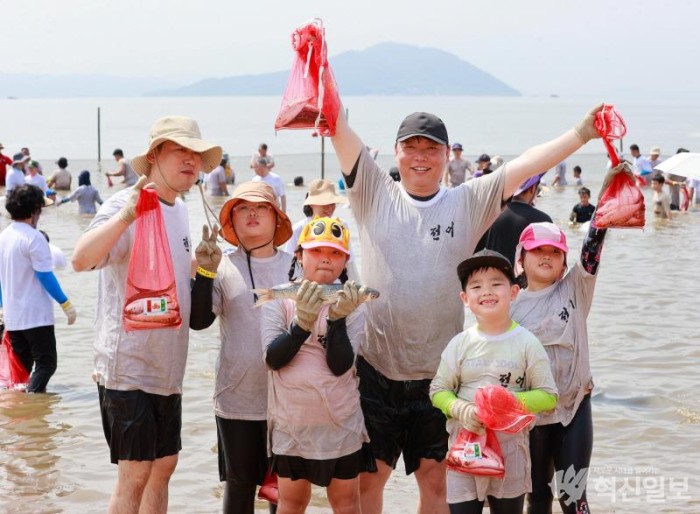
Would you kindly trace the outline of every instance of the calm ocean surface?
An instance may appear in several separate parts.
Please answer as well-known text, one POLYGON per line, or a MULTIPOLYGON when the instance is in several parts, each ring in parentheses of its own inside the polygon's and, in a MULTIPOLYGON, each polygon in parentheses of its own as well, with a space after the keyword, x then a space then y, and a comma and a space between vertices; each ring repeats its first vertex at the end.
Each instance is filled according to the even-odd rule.
MULTIPOLYGON (((692 211, 669 222, 649 222, 644 230, 616 230, 608 233, 589 328, 594 389, 595 443, 588 489, 593 513, 700 512, 700 402, 698 398, 700 319, 696 312, 700 242, 700 211, 692 211)), ((79 311, 76 325, 67 327, 60 309, 56 309, 59 367, 45 396, 0 391, 0 513, 104 512, 116 476, 102 432, 95 387, 91 379, 93 327, 97 277, 89 273, 78 274, 68 269, 56 272, 63 287, 79 311)), ((121 146, 128 157, 145 149, 149 125, 159 116, 172 113, 193 115, 200 123, 205 137, 221 143, 232 156, 239 182, 252 176, 246 161, 259 142, 266 140, 288 187, 288 212, 293 221, 299 220, 305 189, 291 186, 294 176, 303 175, 307 182, 320 175, 320 140, 304 132, 273 132, 272 127, 280 99, 273 98, 196 98, 188 99, 0 100, 0 139, 9 155, 27 145, 48 172, 58 156, 66 155, 75 178, 84 167, 93 171, 92 180, 106 198, 115 192, 97 171, 96 108, 102 106, 102 169, 114 169, 110 151, 121 146)), ((417 110, 435 111, 446 121, 452 140, 461 142, 469 159, 483 152, 512 156, 567 129, 595 102, 556 99, 392 98, 347 98, 351 123, 367 143, 380 149, 379 162, 387 168, 392 165, 391 149, 396 129, 404 114, 417 110)), ((183 408, 183 450, 170 489, 170 511, 179 513, 220 512, 222 488, 218 482, 215 429, 211 398, 219 342, 217 326, 191 335, 183 408)), ((637 142, 644 152, 658 144, 667 156, 680 146, 696 150, 700 149, 700 105, 681 105, 669 101, 650 104, 616 102, 630 129, 624 145, 637 142)), ((45 210, 39 224, 70 259, 74 242, 90 221, 78 215, 75 203, 45 210)), ((575 187, 545 190, 537 205, 567 231, 572 249, 568 262, 573 263, 584 234, 568 224, 568 213, 577 200, 575 187)), ((602 143, 595 140, 568 160, 569 170, 577 163, 583 168, 584 183, 597 195, 606 161, 602 143)), ((386 512, 401 513, 415 511, 416 483, 399 471, 390 479, 385 498, 386 512)), ((193 242, 197 244, 205 215, 195 188, 187 197, 193 242)), ((326 145, 326 177, 336 179, 341 176, 330 144, 326 145)), ((309 512, 330 512, 323 490, 315 490, 309 512)), ((354 226, 351 210, 339 209, 339 214, 354 226)), ((0 231, 10 222, 5 216, 0 217, 0 231)), ((224 200, 211 201, 217 211, 224 200)))

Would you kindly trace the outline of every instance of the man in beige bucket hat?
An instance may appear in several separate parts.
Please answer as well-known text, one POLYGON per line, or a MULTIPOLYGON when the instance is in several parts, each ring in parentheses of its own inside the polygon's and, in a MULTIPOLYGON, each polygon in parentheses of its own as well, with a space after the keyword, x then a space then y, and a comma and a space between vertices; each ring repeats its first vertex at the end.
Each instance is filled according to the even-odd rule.
MULTIPOLYGON (((201 171, 209 171, 221 161, 221 148, 202 139, 197 122, 187 117, 169 116, 158 120, 152 126, 147 150, 132 160, 132 166, 141 176, 136 184, 115 194, 102 205, 86 231, 78 240, 72 259, 75 271, 99 269, 99 285, 97 302, 94 377, 97 383, 103 427, 110 450, 111 461, 118 466, 118 478, 109 505, 110 512, 166 512, 169 480, 176 466, 180 449, 182 384, 187 356, 190 312, 190 280, 193 257, 191 248, 187 208, 179 195, 192 187, 201 171), (169 244, 182 324, 179 328, 125 331, 122 316, 129 263, 135 236, 136 203, 143 186, 154 189, 159 196, 163 221, 169 244)), ((201 268, 207 275, 215 274, 217 262, 211 260, 207 269, 201 268)))
MULTIPOLYGON (((223 512, 253 513, 256 485, 262 485, 268 467, 267 450, 267 369, 264 361, 261 330, 261 309, 254 306, 255 296, 253 289, 268 288, 287 282, 293 256, 278 249, 292 234, 291 222, 278 205, 277 197, 272 187, 262 182, 244 182, 235 189, 232 198, 225 203, 219 217, 224 238, 236 247, 235 251, 227 252, 216 276, 209 278, 197 274, 192 290, 192 309, 190 328, 199 330, 209 327, 218 315, 221 342, 215 375, 214 408, 217 431, 220 481, 225 482, 223 512)), ((209 254, 222 254, 212 240, 209 254)))

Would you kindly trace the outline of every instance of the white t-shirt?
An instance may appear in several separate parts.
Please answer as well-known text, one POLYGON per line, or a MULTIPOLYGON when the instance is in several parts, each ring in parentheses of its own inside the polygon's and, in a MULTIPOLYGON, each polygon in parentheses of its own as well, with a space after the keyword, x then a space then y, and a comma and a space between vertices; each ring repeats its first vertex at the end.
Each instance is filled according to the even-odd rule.
MULTIPOLYGON (((159 329, 125 332, 123 325, 123 309, 129 261, 137 222, 132 223, 128 230, 121 236, 106 258, 96 267, 99 271, 96 317, 95 360, 95 375, 98 383, 110 389, 121 390, 141 390, 148 393, 163 395, 181 394, 188 349, 191 298, 190 293, 191 247, 187 208, 178 197, 174 205, 160 204, 170 248, 182 325, 179 329, 159 329)), ((131 192, 130 187, 113 195, 102 205, 88 227, 89 230, 101 225, 118 213, 125 204, 131 192)))
POLYGON ((594 387, 590 367, 587 328, 587 317, 591 308, 597 276, 587 273, 578 259, 576 263, 563 278, 546 288, 536 291, 521 290, 511 307, 511 318, 532 332, 544 346, 550 361, 552 371, 559 394, 558 404, 553 412, 540 414, 537 421, 538 425, 561 423, 565 426, 571 422, 588 388, 594 387))
POLYGON ((396 182, 373 161, 364 149, 360 154, 355 182, 348 192, 348 198, 357 222, 362 253, 361 284, 380 290, 381 296, 366 306, 367 336, 360 353, 378 371, 392 380, 433 379, 443 350, 451 338, 462 330, 464 322, 464 307, 459 297, 460 285, 456 272, 457 265, 472 254, 479 239, 501 213, 505 166, 477 180, 471 180, 455 188, 441 188, 435 197, 427 201, 415 201, 405 191, 400 183, 396 182))
MULTIPOLYGON (((481 332, 474 326, 452 338, 442 354, 440 365, 430 388, 431 397, 441 391, 452 391, 461 399, 473 402, 477 388, 489 385, 500 385, 513 392, 517 392, 540 389, 551 394, 558 394, 546 352, 533 333, 520 326, 499 335, 488 335, 481 332)), ((447 503, 459 503, 476 499, 483 501, 488 494, 498 498, 519 496, 531 490, 528 429, 525 429, 515 434, 496 432, 504 458, 505 476, 497 479, 489 477, 469 475, 447 470, 447 503)), ((454 442, 461 426, 457 420, 450 418, 447 422, 447 428, 450 434, 450 447, 454 442)))
POLYGON ((49 246, 51 254, 53 267, 55 269, 64 269, 67 265, 67 264, 64 252, 57 246, 49 242, 49 246))
POLYGON ((33 176, 27 174, 25 178, 25 183, 33 185, 41 189, 45 193, 48 188, 45 178, 41 175, 38 174, 33 176))
POLYGON ((270 171, 266 176, 262 177, 256 174, 252 179, 253 182, 263 181, 269 185, 273 188, 278 197, 278 201, 281 207, 281 198, 286 195, 286 192, 284 184, 280 176, 270 171))
MULTIPOLYGON (((217 416, 228 419, 267 420, 267 370, 263 357, 261 338, 261 307, 255 307, 249 271, 245 252, 239 249, 226 255, 219 267, 213 290, 213 311, 219 318, 221 345, 217 361, 214 397, 214 409, 217 416)), ((256 288, 269 288, 287 282, 292 256, 280 250, 270 258, 251 258, 251 269, 256 288)))
POLYGON ((7 173, 6 178, 5 192, 6 194, 16 187, 25 184, 25 176, 21 169, 11 167, 7 173))
MULTIPOLYGON (((349 455, 361 449, 363 443, 369 441, 360 404, 359 382, 354 365, 341 376, 335 376, 330 370, 326 361, 325 340, 327 325, 328 306, 323 306, 311 334, 289 364, 278 370, 269 370, 268 405, 268 430, 270 434, 270 451, 277 455, 295 456, 317 460, 334 459, 349 455)), ((264 350, 278 336, 289 329, 294 317, 296 304, 291 300, 279 300, 263 304, 262 323, 262 344, 264 350)), ((346 318, 348 338, 356 355, 364 334, 364 307, 369 304, 363 304, 346 318)))
POLYGON ((700 180, 691 178, 687 178, 686 183, 687 187, 693 189, 693 198, 690 199, 690 205, 700 205, 700 180))
POLYGON ((226 179, 225 170, 223 166, 217 166, 214 170, 207 174, 205 180, 207 192, 209 195, 216 196, 221 196, 224 194, 221 188, 220 183, 226 183, 226 179))
POLYGON ((5 324, 7 331, 24 330, 44 326, 54 325, 52 298, 36 276, 35 272, 52 272, 53 264, 49 244, 40 232, 27 223, 14 221, 0 233, 0 283, 5 324))

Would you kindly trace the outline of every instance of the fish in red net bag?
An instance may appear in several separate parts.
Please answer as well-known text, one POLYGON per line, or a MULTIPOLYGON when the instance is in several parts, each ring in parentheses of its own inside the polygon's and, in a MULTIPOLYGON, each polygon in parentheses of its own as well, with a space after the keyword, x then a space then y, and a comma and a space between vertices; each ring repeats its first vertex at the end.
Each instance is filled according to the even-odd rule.
POLYGON ((446 465, 450 470, 482 476, 489 476, 499 478, 503 477, 505 473, 504 461, 498 440, 494 431, 487 428, 483 434, 479 435, 463 428, 458 433, 455 441, 447 455, 446 465))
POLYGON ((635 183, 635 179, 627 163, 623 162, 610 170, 602 188, 592 223, 598 228, 643 228, 645 224, 645 213, 644 196, 635 183))
POLYGON ((314 129, 322 136, 334 136, 340 102, 337 85, 327 59, 327 50, 325 40, 325 30, 320 19, 314 20, 296 29, 292 34, 292 46, 295 51, 291 72, 283 97, 281 106, 275 122, 275 130, 288 129, 314 129))
POLYGON ((156 191, 152 189, 142 189, 136 205, 137 218, 127 277, 123 314, 125 331, 170 328, 179 328, 182 322, 177 297, 175 278, 167 234, 164 224, 159 200, 156 191))
POLYGON ((14 352, 11 344, 8 332, 5 331, 0 342, 0 387, 10 389, 24 389, 29 381, 30 375, 30 371, 26 369, 14 352))
POLYGON ((499 385, 490 385, 478 388, 474 396, 474 402, 477 408, 479 418, 488 429, 507 432, 512 434, 524 429, 535 421, 535 415, 528 412, 519 400, 505 388, 499 385))

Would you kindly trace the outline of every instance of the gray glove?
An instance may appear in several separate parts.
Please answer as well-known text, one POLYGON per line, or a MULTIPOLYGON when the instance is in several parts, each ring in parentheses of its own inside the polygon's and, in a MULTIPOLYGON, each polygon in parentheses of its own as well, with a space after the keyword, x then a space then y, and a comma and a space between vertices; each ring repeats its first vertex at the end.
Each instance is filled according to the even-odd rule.
POLYGON ((458 420, 463 427, 471 432, 480 435, 485 433, 484 425, 478 416, 477 408, 473 403, 460 399, 456 399, 450 407, 450 411, 452 418, 458 420))
POLYGON ((349 281, 344 284, 344 288, 339 294, 336 304, 332 305, 329 310, 328 319, 334 321, 343 318, 345 318, 363 303, 365 288, 359 288, 354 281, 349 281))
POLYGON ((322 286, 314 282, 310 282, 304 279, 297 293, 295 324, 304 330, 311 332, 322 306, 321 290, 322 286))
POLYGON ((217 237, 219 230, 216 225, 210 234, 209 232, 209 227, 204 224, 202 234, 202 240, 198 245, 195 251, 195 256, 198 266, 211 273, 216 273, 222 257, 222 252, 216 243, 217 237))
POLYGON ((589 111, 579 122, 574 128, 575 131, 582 143, 585 144, 592 139, 599 138, 601 137, 594 125, 596 114, 602 109, 604 104, 600 103, 589 111))
POLYGON ((133 187, 126 204, 118 213, 119 219, 130 225, 136 218, 136 206, 140 192, 144 187, 149 177, 142 175, 133 187))

